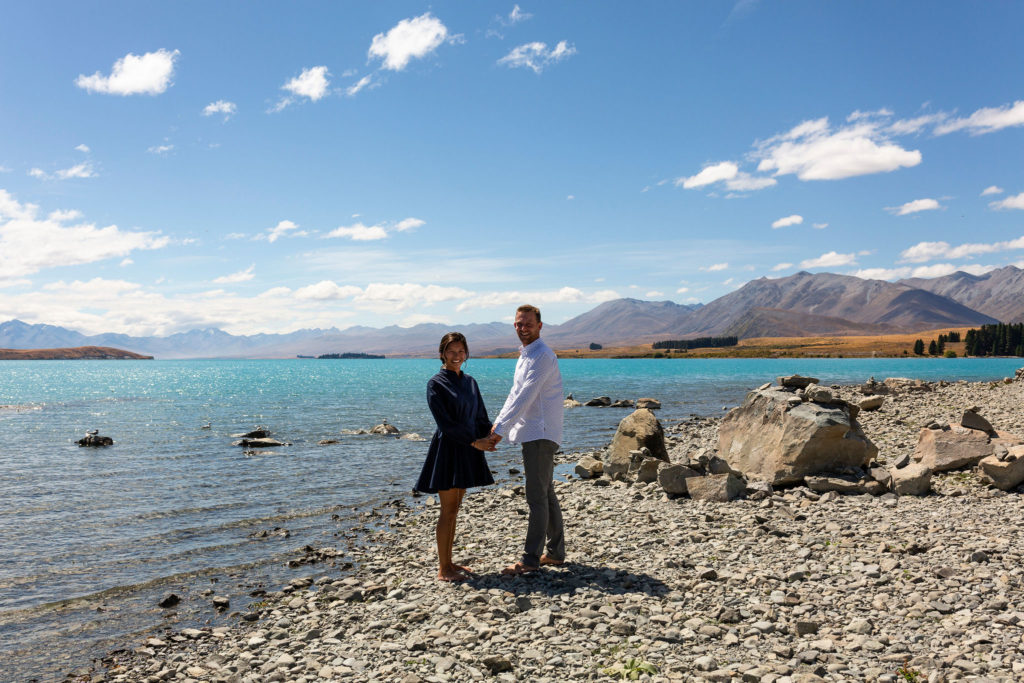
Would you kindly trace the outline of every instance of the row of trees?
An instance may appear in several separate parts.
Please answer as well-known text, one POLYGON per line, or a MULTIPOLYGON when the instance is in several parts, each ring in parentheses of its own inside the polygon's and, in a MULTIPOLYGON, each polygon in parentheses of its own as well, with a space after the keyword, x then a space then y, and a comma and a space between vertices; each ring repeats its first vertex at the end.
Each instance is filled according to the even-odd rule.
POLYGON ((679 349, 683 350, 701 348, 734 346, 738 344, 738 336, 727 336, 725 337, 705 337, 686 340, 667 340, 654 342, 653 349, 679 349))
POLYGON ((965 353, 972 356, 1024 356, 1024 323, 1008 324, 1004 322, 992 325, 984 325, 979 329, 969 329, 964 337, 965 353))
MULTIPOLYGON (((961 341, 961 336, 959 332, 955 331, 951 331, 947 334, 940 334, 937 339, 931 340, 928 346, 927 353, 932 356, 946 355, 945 345, 948 343, 957 343, 961 341)), ((925 347, 923 339, 918 339, 914 341, 913 352, 916 355, 924 355, 925 351, 925 347)), ((950 352, 955 358, 955 353, 950 352)))

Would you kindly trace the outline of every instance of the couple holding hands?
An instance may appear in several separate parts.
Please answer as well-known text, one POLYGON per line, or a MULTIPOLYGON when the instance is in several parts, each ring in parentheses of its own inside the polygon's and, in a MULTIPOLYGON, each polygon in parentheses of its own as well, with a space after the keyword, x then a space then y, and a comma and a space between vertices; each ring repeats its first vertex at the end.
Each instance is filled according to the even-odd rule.
POLYGON ((456 331, 446 334, 439 344, 439 355, 444 367, 428 381, 426 396, 429 408, 437 425, 415 490, 439 495, 441 512, 435 529, 440 567, 437 579, 450 582, 466 580, 472 569, 454 564, 452 554, 457 514, 467 488, 494 484, 484 453, 496 450, 496 444, 504 438, 522 446, 526 494, 529 516, 524 552, 520 560, 502 570, 502 574, 521 574, 537 571, 541 565, 561 565, 565 559, 563 519, 552 481, 554 457, 562 438, 563 414, 562 381, 555 353, 539 338, 542 326, 540 310, 525 304, 516 310, 514 327, 521 344, 512 388, 502 409, 492 425, 475 380, 461 370, 470 353, 465 337, 456 331))

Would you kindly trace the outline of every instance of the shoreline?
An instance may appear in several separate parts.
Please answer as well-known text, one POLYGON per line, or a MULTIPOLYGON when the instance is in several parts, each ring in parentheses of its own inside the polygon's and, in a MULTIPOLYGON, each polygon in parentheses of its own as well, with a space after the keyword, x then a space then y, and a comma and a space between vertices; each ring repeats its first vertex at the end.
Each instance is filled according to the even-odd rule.
MULTIPOLYGON (((134 640, 134 650, 109 655, 89 673, 111 681, 172 680, 179 672, 191 680, 338 680, 353 676, 377 680, 470 680, 495 673, 503 680, 578 680, 651 664, 651 680, 723 680, 723 670, 755 680, 782 681, 809 674, 832 680, 893 680, 905 659, 926 677, 936 671, 950 680, 980 674, 1009 681, 1024 674, 1024 614, 1020 610, 1024 533, 999 521, 1022 518, 1022 495, 987 490, 968 472, 937 475, 937 492, 921 499, 900 498, 896 507, 862 495, 823 499, 802 486, 777 491, 768 504, 743 500, 720 504, 669 499, 653 485, 593 485, 580 479, 556 483, 566 516, 571 564, 530 577, 501 578, 496 571, 518 555, 526 506, 515 483, 472 492, 460 517, 456 553, 480 572, 473 581, 453 587, 433 581, 433 496, 418 504, 394 502, 393 514, 363 513, 381 525, 347 536, 343 542, 355 565, 349 571, 315 572, 265 596, 254 596, 249 618, 232 626, 167 631, 157 642, 134 640), (986 634, 957 659, 925 638, 905 638, 937 628, 941 631, 986 634), (948 596, 978 593, 991 599, 971 605, 948 596), (984 563, 964 560, 971 545, 988 557, 984 563), (935 544, 919 554, 904 551, 924 539, 935 544), (974 616, 1000 625, 996 636, 974 616), (869 521, 849 526, 850 516, 866 516, 869 521), (996 651, 1008 660, 991 663, 996 651)), ((964 402, 980 406, 996 427, 1024 435, 1023 383, 953 382, 929 394, 901 394, 887 410, 860 415, 865 431, 885 456, 911 451, 923 419, 951 419, 964 402)), ((666 428, 670 454, 712 447, 719 418, 695 418, 666 428)), ((557 462, 572 462, 585 453, 566 453, 557 462)))

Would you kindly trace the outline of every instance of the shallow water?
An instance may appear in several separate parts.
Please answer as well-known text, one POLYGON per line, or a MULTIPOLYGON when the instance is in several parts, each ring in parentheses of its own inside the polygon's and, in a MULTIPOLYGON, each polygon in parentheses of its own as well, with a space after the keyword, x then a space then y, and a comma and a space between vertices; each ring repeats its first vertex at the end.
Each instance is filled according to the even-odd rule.
MULTIPOLYGON (((236 574, 239 581, 283 582, 290 576, 283 559, 305 544, 330 544, 356 512, 409 493, 425 454, 426 443, 376 436, 343 434, 343 430, 366 429, 386 418, 402 430, 429 438, 434 426, 424 399, 425 382, 438 368, 434 360, 283 360, 275 361, 0 361, 0 569, 0 660, 29 662, 42 643, 75 635, 81 643, 117 637, 161 623, 151 597, 169 585, 186 586, 236 574), (248 430, 260 423, 292 445, 250 455, 232 444, 231 434, 248 430), (114 447, 81 449, 74 442, 92 428, 115 439, 114 447), (276 527, 287 528, 291 536, 252 537, 276 527), (339 438, 339 444, 320 446, 318 440, 339 438), (62 601, 93 596, 82 604, 62 601), (231 568, 252 564, 244 573, 231 568)), ((633 399, 646 395, 662 400, 661 421, 670 423, 694 414, 722 414, 725 407, 738 404, 749 389, 782 374, 815 375, 825 384, 862 382, 870 376, 990 380, 1012 375, 1022 359, 954 359, 588 360, 561 360, 565 391, 584 401, 596 395, 633 399)), ((626 410, 580 408, 567 411, 564 451, 605 447, 626 410)), ((466 370, 478 380, 492 418, 498 411, 511 383, 514 361, 471 359, 466 370)), ((502 474, 518 460, 515 448, 505 444, 489 461, 502 474)))

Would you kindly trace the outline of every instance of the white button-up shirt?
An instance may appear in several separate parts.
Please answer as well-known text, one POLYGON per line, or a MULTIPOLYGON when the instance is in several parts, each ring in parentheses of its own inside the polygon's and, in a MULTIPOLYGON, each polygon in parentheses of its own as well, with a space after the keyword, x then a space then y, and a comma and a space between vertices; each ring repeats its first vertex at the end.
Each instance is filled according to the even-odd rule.
POLYGON ((515 444, 542 439, 561 444, 563 428, 563 386, 556 355, 540 338, 526 346, 520 346, 520 357, 516 365, 513 386, 501 411, 493 423, 493 431, 515 444))

